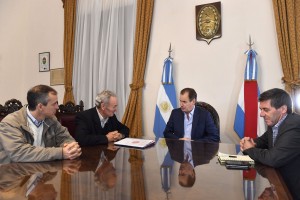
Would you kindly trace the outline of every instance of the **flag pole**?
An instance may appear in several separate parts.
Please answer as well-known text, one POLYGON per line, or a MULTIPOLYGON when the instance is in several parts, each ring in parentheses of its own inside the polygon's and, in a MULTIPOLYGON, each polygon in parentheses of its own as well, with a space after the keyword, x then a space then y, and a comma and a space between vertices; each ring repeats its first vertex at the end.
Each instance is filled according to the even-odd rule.
POLYGON ((254 45, 254 42, 251 41, 251 35, 249 35, 249 41, 248 45, 250 50, 251 50, 253 45, 254 45))
POLYGON ((172 50, 171 48, 171 44, 170 42, 169 51, 168 49, 169 54, 169 58, 171 58, 171 54, 172 50))
POLYGON ((177 98, 172 73, 173 75, 173 64, 172 66, 173 59, 171 56, 172 48, 170 42, 168 53, 169 51, 169 55, 164 61, 164 62, 161 79, 161 84, 159 89, 158 94, 155 111, 154 125, 153 130, 154 133, 157 138, 164 137, 163 133, 170 116, 171 112, 174 108, 177 108, 177 98))

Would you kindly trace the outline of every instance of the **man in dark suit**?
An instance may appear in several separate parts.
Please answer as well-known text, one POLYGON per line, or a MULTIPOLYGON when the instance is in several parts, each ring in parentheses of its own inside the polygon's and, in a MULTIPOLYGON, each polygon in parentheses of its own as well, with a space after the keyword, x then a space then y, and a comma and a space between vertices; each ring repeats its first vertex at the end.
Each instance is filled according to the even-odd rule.
POLYGON ((116 112, 117 108, 117 98, 115 94, 110 91, 106 90, 97 95, 95 102, 95 107, 85 111, 78 113, 76 117, 76 125, 75 138, 79 143, 80 145, 84 146, 102 144, 106 144, 110 142, 116 141, 129 136, 129 131, 128 127, 119 122, 114 113, 116 112))
POLYGON ((291 193, 293 195, 293 199, 300 199, 300 175, 299 171, 300 165, 300 116, 292 112, 292 101, 288 93, 281 89, 275 88, 262 93, 259 98, 261 113, 260 111, 260 116, 264 118, 264 120, 268 127, 267 131, 261 136, 255 139, 247 137, 243 138, 240 142, 240 147, 244 154, 248 154, 255 161, 278 169, 291 193))
POLYGON ((164 131, 164 138, 170 138, 186 140, 198 140, 214 142, 219 142, 220 138, 218 132, 218 130, 213 121, 211 114, 207 111, 199 107, 196 107, 195 104, 197 100, 197 94, 194 89, 190 88, 186 88, 180 91, 180 108, 174 109, 172 112, 168 122, 164 131))
POLYGON ((219 147, 219 143, 201 142, 192 141, 174 140, 166 140, 167 145, 171 156, 171 159, 175 161, 180 163, 178 178, 179 184, 184 187, 192 187, 196 179, 195 172, 194 168, 199 165, 208 164, 213 157, 217 154, 219 147))
MULTIPOLYGON (((117 173, 114 164, 113 160, 114 160, 119 150, 119 148, 115 146, 114 145, 113 143, 109 143, 106 145, 90 146, 83 149, 83 154, 81 158, 81 165, 79 170, 80 172, 84 172, 92 171, 94 174, 94 180, 96 184, 102 191, 106 191, 111 188, 115 187, 117 182, 117 173)), ((85 173, 81 175, 86 177, 86 173, 85 173)), ((88 187, 88 184, 87 186, 84 187, 88 187)))

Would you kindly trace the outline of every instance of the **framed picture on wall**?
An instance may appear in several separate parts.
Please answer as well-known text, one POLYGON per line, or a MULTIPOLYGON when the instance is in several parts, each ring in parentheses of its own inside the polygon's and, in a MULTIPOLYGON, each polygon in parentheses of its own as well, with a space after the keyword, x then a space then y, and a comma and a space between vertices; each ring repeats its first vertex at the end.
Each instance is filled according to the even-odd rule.
POLYGON ((63 85, 64 83, 64 68, 59 68, 55 69, 51 69, 50 72, 50 86, 59 85, 63 85))
POLYGON ((206 41, 208 45, 214 39, 220 38, 222 35, 222 31, 221 6, 221 2, 216 2, 214 3, 204 4, 196 6, 196 39, 206 41))
POLYGON ((46 72, 50 70, 50 52, 42 52, 44 53, 39 53, 39 72, 46 72))

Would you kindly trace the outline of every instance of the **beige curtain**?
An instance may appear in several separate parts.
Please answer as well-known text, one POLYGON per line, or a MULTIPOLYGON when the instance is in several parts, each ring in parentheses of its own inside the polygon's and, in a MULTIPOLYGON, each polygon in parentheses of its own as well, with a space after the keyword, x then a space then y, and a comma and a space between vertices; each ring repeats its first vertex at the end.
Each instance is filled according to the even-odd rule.
POLYGON ((71 184, 72 184, 71 180, 71 176, 72 175, 68 174, 62 170, 61 180, 61 184, 60 199, 65 200, 71 200, 72 198, 72 193, 71 184))
POLYGON ((143 160, 142 151, 133 149, 129 149, 130 153, 129 162, 131 166, 131 199, 134 200, 144 200, 146 199, 145 192, 145 188, 143 172, 143 160))
POLYGON ((273 0, 273 6, 275 18, 277 34, 281 60, 282 68, 284 76, 282 79, 285 84, 286 91, 290 93, 293 100, 294 106, 294 111, 300 114, 300 106, 296 99, 297 95, 300 95, 300 39, 300 0, 273 0))
POLYGON ((64 59, 65 81, 64 79, 65 87, 65 91, 64 98, 63 102, 64 104, 69 101, 75 103, 73 92, 72 81, 73 66, 74 46, 75 29, 76 23, 76 0, 62 0, 64 9, 64 59))
MULTIPOLYGON (((76 4, 76 0, 62 0, 63 4, 64 12, 64 62, 65 78, 64 83, 65 81, 65 91, 64 98, 63 102, 64 104, 69 101, 75 103, 72 88, 72 82, 73 60, 74 44, 75 28, 76 4)), ((60 198, 66 200, 72 199, 71 198, 71 177, 70 175, 63 172, 61 180, 61 194, 60 198)))
MULTIPOLYGON (((144 84, 144 74, 146 65, 148 44, 149 42, 151 25, 154 2, 154 0, 137 0, 136 32, 135 33, 134 60, 133 77, 130 94, 126 108, 122 121, 130 128, 130 137, 142 137, 142 91, 144 84)), ((142 200, 146 199, 145 193, 145 189, 143 173, 143 163, 142 152, 137 150, 130 150, 130 156, 129 161, 131 164, 131 198, 134 200, 142 200)))
POLYGON ((142 91, 144 84, 144 74, 146 65, 148 44, 149 42, 151 25, 153 9, 154 4, 154 0, 137 0, 137 7, 136 26, 135 39, 134 54, 134 58, 133 77, 132 84, 130 84, 131 90, 130 94, 124 115, 122 121, 125 124, 130 128, 130 137, 142 137, 142 91))

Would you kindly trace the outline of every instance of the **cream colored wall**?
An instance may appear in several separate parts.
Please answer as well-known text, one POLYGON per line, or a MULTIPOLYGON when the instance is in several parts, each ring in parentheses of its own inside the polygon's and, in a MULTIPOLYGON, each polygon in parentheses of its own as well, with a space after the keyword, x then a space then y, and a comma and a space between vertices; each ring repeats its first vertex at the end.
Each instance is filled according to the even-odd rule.
POLYGON ((178 0, 160 0, 155 2, 154 16, 152 24, 151 40, 149 48, 143 103, 144 107, 143 113, 144 121, 144 131, 146 136, 153 137, 153 130, 154 115, 157 93, 160 83, 162 69, 164 60, 168 55, 169 44, 172 43, 175 73, 174 76, 176 91, 178 96, 181 89, 185 87, 193 87, 198 93, 198 100, 208 102, 215 107, 220 116, 221 130, 221 140, 224 142, 239 142, 233 129, 233 123, 238 95, 243 79, 246 57, 244 53, 248 48, 247 44, 250 34, 255 44, 253 47, 258 53, 258 63, 259 67, 258 76, 261 91, 276 87, 282 88, 281 80, 282 74, 280 63, 273 12, 272 1, 266 1, 254 0, 250 1, 244 0, 221 0, 222 14, 222 38, 214 40, 208 46, 205 42, 196 40, 195 31, 195 6, 198 5, 213 2, 208 0, 190 0, 186 1, 178 0))
MULTIPOLYGON (((155 0, 155 6, 145 79, 145 84, 143 102, 144 135, 149 138, 154 137, 152 129, 153 125, 156 99, 161 77, 163 62, 168 55, 169 44, 172 43, 175 72, 174 76, 177 95, 183 87, 194 87, 198 93, 199 100, 208 102, 215 107, 220 116, 221 124, 221 138, 223 142, 237 142, 238 140, 233 130, 233 123, 236 104, 240 87, 242 83, 246 57, 244 53, 248 48, 247 43, 250 34, 255 44, 253 47, 258 53, 259 75, 259 82, 261 91, 276 87, 283 87, 280 81, 282 74, 280 63, 272 5, 271 1, 249 0, 222 0, 222 38, 212 41, 210 45, 195 39, 195 6, 213 1, 205 0, 155 0)), ((0 104, 11 98, 16 98, 26 103, 26 93, 29 88, 37 84, 49 84, 49 72, 38 72, 38 53, 46 51, 51 52, 51 68, 63 68, 63 9, 61 0, 0 0, 0 104)), ((59 91, 59 101, 62 102, 64 86, 53 86, 59 91)))
MULTIPOLYGON (((39 72, 39 62, 38 57, 40 52, 50 52, 50 69, 63 68, 63 25, 64 27, 62 1, 58 0, 8 0, 0 0, 0 89, 1 93, 0 98, 0 104, 4 104, 5 101, 12 98, 16 98, 22 101, 22 103, 26 103, 26 93, 28 89, 35 85, 40 84, 50 85, 50 72, 39 72)), ((64 86, 53 86, 59 92, 59 102, 62 102, 64 89, 64 86)))

